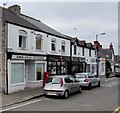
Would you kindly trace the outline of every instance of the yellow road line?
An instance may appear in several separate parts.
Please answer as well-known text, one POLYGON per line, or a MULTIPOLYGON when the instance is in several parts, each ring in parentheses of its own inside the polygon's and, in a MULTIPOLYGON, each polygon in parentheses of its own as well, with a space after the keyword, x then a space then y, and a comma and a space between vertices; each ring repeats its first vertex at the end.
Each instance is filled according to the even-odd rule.
POLYGON ((111 113, 120 113, 120 106, 119 106, 111 113))

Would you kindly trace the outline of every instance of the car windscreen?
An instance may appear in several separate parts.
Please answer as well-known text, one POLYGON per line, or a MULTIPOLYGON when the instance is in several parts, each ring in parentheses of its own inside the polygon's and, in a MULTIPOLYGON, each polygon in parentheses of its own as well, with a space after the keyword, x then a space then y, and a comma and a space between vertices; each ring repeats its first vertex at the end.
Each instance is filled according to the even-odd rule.
POLYGON ((54 77, 52 80, 52 84, 60 84, 61 82, 61 78, 57 77, 54 77))
POLYGON ((84 74, 76 74, 76 78, 86 78, 86 75, 84 74))

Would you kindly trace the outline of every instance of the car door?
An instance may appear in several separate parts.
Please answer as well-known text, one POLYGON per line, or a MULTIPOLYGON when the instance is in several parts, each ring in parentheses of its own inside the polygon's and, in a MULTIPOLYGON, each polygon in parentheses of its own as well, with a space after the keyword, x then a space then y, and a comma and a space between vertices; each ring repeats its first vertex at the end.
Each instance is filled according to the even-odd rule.
POLYGON ((78 92, 78 83, 74 81, 76 80, 72 77, 68 77, 70 78, 70 80, 72 88, 72 93, 76 92, 77 90, 78 92))
POLYGON ((71 81, 69 77, 65 77, 64 80, 65 80, 65 84, 64 85, 65 89, 68 89, 70 94, 71 92, 72 94, 72 86, 73 88, 71 81))
POLYGON ((93 83, 92 84, 93 87, 95 84, 94 76, 90 73, 88 75, 89 82, 93 83))

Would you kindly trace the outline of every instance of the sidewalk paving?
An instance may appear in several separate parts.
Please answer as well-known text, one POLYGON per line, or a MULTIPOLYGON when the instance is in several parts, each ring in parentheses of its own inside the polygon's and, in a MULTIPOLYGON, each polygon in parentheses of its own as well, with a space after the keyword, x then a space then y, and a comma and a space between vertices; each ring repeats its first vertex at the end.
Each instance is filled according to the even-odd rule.
POLYGON ((29 100, 35 98, 40 97, 44 95, 43 88, 26 88, 25 90, 21 91, 20 91, 13 93, 7 95, 3 93, 2 96, 2 107, 3 107, 15 104, 29 100))

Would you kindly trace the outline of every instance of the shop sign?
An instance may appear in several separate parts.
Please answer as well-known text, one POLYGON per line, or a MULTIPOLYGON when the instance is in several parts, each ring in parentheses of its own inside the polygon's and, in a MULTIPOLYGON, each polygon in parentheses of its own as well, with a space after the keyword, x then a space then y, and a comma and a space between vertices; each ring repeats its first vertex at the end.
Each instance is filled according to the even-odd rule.
POLYGON ((12 55, 12 59, 16 59, 27 60, 46 60, 46 57, 42 56, 32 56, 20 55, 12 55))
POLYGON ((80 62, 85 62, 85 58, 79 58, 80 62))
POLYGON ((95 58, 91 58, 91 62, 96 62, 96 59, 95 58))

